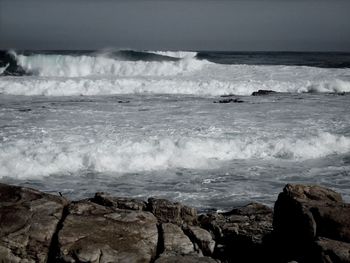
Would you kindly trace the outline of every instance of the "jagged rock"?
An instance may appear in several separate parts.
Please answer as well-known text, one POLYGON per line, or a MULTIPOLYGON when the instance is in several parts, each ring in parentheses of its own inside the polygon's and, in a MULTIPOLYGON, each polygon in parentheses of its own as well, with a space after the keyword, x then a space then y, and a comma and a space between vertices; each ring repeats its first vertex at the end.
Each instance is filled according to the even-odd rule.
POLYGON ((269 95, 273 93, 277 93, 275 91, 269 90, 259 90, 254 92, 250 95, 255 96, 260 96, 269 95))
POLYGON ((319 262, 330 263, 350 263, 350 243, 347 243, 333 240, 324 238, 320 238, 320 239, 316 241, 318 252, 319 250, 320 256, 319 262))
POLYGON ((228 262, 255 262, 258 260, 266 260, 271 261, 272 254, 270 250, 270 238, 272 231, 272 220, 273 214, 271 209, 261 204, 251 203, 246 206, 233 209, 233 210, 227 213, 219 214, 210 214, 201 216, 199 219, 201 226, 209 231, 214 235, 217 246, 214 252, 215 257, 228 262))
POLYGON ((179 225, 186 224, 193 225, 197 223, 197 210, 193 208, 183 205, 179 203, 174 203, 169 201, 165 199, 161 199, 149 198, 148 201, 149 206, 149 210, 156 216, 159 222, 164 223, 168 223, 166 222, 173 223, 179 225))
POLYGON ((149 262, 155 257, 156 253, 158 239, 157 220, 151 213, 143 211, 125 210, 117 210, 113 208, 105 207, 89 201, 82 201, 69 205, 69 213, 64 222, 62 230, 58 233, 59 258, 64 262, 149 262))
POLYGON ((215 241, 213 240, 212 236, 209 232, 204 229, 197 226, 189 226, 186 230, 186 231, 193 241, 199 245, 199 247, 203 253, 203 254, 207 256, 211 256, 214 252, 215 245, 215 241))
POLYGON ((349 204, 344 204, 340 195, 332 190, 319 186, 289 185, 284 188, 282 193, 279 194, 278 199, 275 205, 273 225, 276 237, 280 242, 280 250, 284 255, 288 255, 297 259, 302 262, 306 262, 315 256, 310 253, 317 237, 325 237, 341 241, 350 242, 350 208, 349 204))
POLYGON ((154 262, 157 263, 218 263, 218 261, 217 261, 212 258, 208 257, 204 257, 196 255, 187 255, 167 254, 163 254, 154 262))
POLYGON ((168 253, 171 252, 179 254, 187 254, 194 253, 194 247, 191 241, 184 233, 182 229, 178 226, 171 223, 163 223, 161 226, 162 234, 164 245, 164 251, 168 253))
POLYGON ((90 200, 101 205, 115 208, 119 209, 140 210, 146 210, 147 206, 146 202, 137 199, 127 198, 117 197, 113 197, 107 194, 100 192, 96 193, 94 197, 94 198, 90 200))
POLYGON ((47 194, 28 188, 0 184, 0 262, 47 262, 49 251, 56 228, 63 215, 64 208, 67 203, 66 199, 56 196, 47 194))

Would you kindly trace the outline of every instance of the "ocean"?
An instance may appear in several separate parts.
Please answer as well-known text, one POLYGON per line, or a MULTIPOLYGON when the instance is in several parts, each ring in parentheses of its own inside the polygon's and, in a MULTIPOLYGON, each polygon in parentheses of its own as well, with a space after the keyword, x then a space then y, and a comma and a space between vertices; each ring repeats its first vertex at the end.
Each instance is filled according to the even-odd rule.
POLYGON ((237 52, 126 51, 104 50, 100 51, 20 51, 0 52, 0 182, 26 186, 55 194, 59 192, 72 200, 94 196, 94 192, 107 192, 113 195, 145 199, 152 196, 166 198, 193 206, 203 211, 212 209, 227 210, 234 206, 257 201, 271 206, 286 183, 319 184, 340 192, 346 201, 350 202, 350 53, 237 52), (252 96, 258 89, 275 91, 266 95, 252 96))

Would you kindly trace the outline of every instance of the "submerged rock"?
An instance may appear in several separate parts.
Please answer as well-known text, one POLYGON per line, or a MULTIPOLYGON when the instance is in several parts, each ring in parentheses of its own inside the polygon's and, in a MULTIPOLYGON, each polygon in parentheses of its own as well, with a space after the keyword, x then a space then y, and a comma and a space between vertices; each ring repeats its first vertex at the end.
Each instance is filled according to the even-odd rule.
POLYGON ((254 92, 250 95, 255 96, 260 96, 269 95, 275 93, 276 93, 276 91, 270 90, 259 90, 254 92))
POLYGON ((53 237, 56 231, 57 226, 62 217, 65 205, 68 203, 64 198, 47 194, 28 188, 0 184, 0 262, 47 262, 50 247, 53 241, 53 237))
POLYGON ((74 203, 69 206, 69 213, 63 224, 63 228, 58 235, 59 256, 61 261, 68 262, 150 262, 156 255, 158 239, 157 220, 151 213, 143 211, 123 210, 118 210, 111 208, 102 206, 92 202, 86 201, 74 203))
POLYGON ((223 99, 218 101, 214 101, 214 103, 219 103, 223 104, 228 103, 243 103, 244 101, 238 98, 229 98, 227 99, 223 99))

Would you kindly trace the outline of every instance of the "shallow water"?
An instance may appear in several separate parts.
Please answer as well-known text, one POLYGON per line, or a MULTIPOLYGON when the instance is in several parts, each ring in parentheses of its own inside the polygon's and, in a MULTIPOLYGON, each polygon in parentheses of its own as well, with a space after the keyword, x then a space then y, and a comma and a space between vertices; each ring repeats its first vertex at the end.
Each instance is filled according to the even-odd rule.
POLYGON ((109 192, 115 195, 145 198, 152 196, 164 197, 183 202, 201 209, 228 209, 234 205, 248 202, 253 200, 272 205, 285 183, 317 183, 341 192, 345 200, 350 201, 350 95, 319 93, 278 93, 267 96, 239 96, 245 103, 231 103, 227 104, 213 103, 223 98, 215 96, 142 94, 99 96, 73 96, 57 97, 0 95, 0 181, 29 186, 53 193, 59 192, 72 199, 90 197, 97 191, 109 192))

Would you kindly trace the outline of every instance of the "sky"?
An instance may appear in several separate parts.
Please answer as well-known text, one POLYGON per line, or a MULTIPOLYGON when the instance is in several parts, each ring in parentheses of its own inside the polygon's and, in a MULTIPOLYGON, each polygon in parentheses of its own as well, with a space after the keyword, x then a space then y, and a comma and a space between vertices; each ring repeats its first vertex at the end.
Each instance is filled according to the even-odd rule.
POLYGON ((0 49, 70 49, 102 49, 107 48, 149 50, 210 50, 233 51, 350 51, 350 0, 345 0, 0 0, 0 49))

